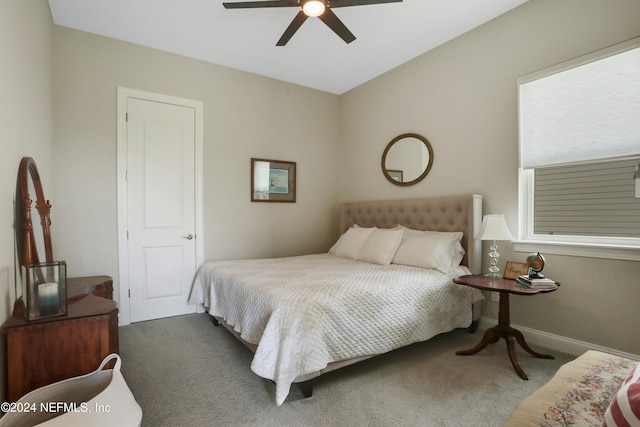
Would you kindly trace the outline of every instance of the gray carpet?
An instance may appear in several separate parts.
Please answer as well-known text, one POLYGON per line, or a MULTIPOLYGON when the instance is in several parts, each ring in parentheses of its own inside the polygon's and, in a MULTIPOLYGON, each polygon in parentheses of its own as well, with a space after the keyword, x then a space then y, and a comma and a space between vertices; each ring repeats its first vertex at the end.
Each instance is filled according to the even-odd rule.
POLYGON ((454 426, 493 427, 502 425, 517 402, 548 381, 559 367, 574 357, 554 352, 555 360, 535 359, 519 347, 517 353, 520 364, 531 380, 522 381, 511 367, 504 339, 473 356, 456 356, 454 351, 473 347, 481 337, 481 333, 470 334, 463 330, 457 330, 325 375, 315 380, 313 397, 305 400, 295 385, 281 408, 275 405, 273 384, 250 371, 252 353, 222 327, 214 327, 207 315, 198 314, 137 323, 119 328, 123 375, 143 411, 143 426, 454 426))

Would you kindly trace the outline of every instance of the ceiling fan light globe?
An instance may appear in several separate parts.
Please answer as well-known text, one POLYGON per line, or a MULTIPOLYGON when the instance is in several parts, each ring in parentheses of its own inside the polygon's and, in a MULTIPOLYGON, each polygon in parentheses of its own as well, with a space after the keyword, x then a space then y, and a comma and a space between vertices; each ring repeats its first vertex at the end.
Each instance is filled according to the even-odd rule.
POLYGON ((325 5, 323 1, 315 0, 309 0, 303 4, 302 9, 305 14, 310 17, 315 17, 319 16, 323 14, 325 10, 325 5))

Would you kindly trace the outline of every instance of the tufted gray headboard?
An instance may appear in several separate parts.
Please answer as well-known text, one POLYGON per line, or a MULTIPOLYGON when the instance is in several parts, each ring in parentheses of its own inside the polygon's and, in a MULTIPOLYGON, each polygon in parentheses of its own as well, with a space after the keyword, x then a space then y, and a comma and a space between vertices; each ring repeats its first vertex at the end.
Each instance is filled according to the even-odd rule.
POLYGON ((482 195, 453 196, 413 199, 376 201, 345 203, 341 205, 340 222, 340 234, 355 224, 365 227, 392 228, 399 224, 416 230, 450 231, 464 231, 464 236, 461 242, 466 252, 461 264, 468 266, 472 273, 477 274, 481 272, 481 241, 473 239, 482 221, 482 195))

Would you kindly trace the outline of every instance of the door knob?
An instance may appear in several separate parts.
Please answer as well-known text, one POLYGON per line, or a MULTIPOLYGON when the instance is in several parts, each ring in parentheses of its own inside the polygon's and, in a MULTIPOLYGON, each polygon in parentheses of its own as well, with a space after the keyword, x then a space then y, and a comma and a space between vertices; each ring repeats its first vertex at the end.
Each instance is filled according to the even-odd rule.
POLYGON ((185 236, 181 236, 186 239, 191 240, 193 239, 193 235, 191 234, 189 234, 185 236))

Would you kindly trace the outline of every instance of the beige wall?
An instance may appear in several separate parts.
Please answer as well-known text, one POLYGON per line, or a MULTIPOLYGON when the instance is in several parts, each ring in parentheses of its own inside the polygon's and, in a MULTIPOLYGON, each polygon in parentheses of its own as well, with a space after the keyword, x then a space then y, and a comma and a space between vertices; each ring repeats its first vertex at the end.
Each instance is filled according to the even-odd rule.
MULTIPOLYGON (((532 0, 522 6, 396 69, 341 96, 343 131, 342 168, 348 175, 342 178, 350 184, 342 187, 341 200, 432 196, 453 193, 478 193, 484 195, 484 213, 504 213, 511 230, 517 232, 517 77, 528 73, 640 35, 640 3, 636 0, 532 0), (428 138, 433 146, 435 160, 431 172, 422 183, 408 188, 397 187, 386 181, 379 169, 380 157, 385 146, 394 136, 406 132, 416 132, 428 138)), ((640 263, 636 262, 547 255, 547 274, 562 283, 560 290, 552 294, 533 297, 515 297, 511 298, 512 322, 531 328, 640 355, 640 343, 633 332, 640 319, 640 263)), ((527 254, 513 252, 507 242, 500 242, 501 264, 506 260, 523 261, 527 254)), ((485 314, 496 318, 497 304, 491 302, 485 314)))
MULTIPOLYGON (((31 156, 36 161, 41 177, 50 184, 43 186, 46 198, 53 198, 52 143, 52 21, 47 1, 1 0, 0 5, 0 79, 2 89, 0 99, 0 290, 0 322, 4 322, 10 315, 15 297, 16 270, 14 228, 14 207, 17 173, 22 156, 31 156)), ((0 366, 5 366, 5 355, 3 347, 0 351, 0 366)), ((6 382, 4 369, 0 369, 0 385, 6 382)), ((4 387, 1 387, 0 400, 4 400, 4 387)))
MULTIPOLYGON (((14 299, 15 275, 14 202, 18 167, 22 156, 34 157, 44 183, 43 187, 46 198, 54 199, 52 160, 52 34, 53 26, 48 4, 45 0, 34 1, 4 0, 0 2, 0 80, 2 84, 2 94, 0 98, 0 183, 0 263, 0 318, 3 322, 10 314, 14 299)), ((57 207, 54 202, 52 213, 53 217, 57 207)))
POLYGON ((63 230, 65 237, 57 241, 57 251, 67 259, 70 275, 108 274, 117 279, 116 142, 116 88, 120 86, 204 101, 204 260, 246 257, 280 256, 326 251, 335 238, 326 231, 337 229, 337 193, 338 177, 335 172, 338 159, 339 137, 339 108, 338 96, 71 29, 55 26, 54 35, 56 176, 57 202, 60 207, 55 230, 63 230), (297 162, 297 203, 250 203, 250 160, 251 156, 297 162))

